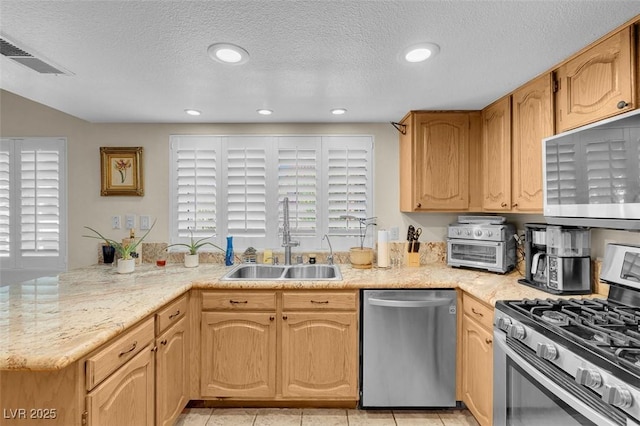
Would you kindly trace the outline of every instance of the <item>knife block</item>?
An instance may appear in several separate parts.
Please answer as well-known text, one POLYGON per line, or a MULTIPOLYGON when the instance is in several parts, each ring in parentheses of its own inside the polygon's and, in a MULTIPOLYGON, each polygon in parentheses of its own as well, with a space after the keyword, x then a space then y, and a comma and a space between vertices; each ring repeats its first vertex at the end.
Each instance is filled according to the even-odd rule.
POLYGON ((420 253, 411 252, 407 254, 407 266, 412 267, 419 267, 420 265, 420 253))

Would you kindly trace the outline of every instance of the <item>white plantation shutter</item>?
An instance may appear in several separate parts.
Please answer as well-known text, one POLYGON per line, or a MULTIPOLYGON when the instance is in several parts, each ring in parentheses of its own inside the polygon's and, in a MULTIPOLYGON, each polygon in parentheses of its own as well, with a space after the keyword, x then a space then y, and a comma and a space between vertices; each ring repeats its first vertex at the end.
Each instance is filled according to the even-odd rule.
POLYGON ((278 182, 279 224, 283 223, 283 207, 282 202, 285 196, 289 198, 289 207, 290 229, 293 234, 299 236, 315 236, 319 225, 318 220, 318 198, 321 146, 319 137, 284 137, 279 139, 278 148, 278 182))
MULTIPOLYGON (((357 239, 359 224, 357 220, 347 221, 339 217, 346 215, 361 217, 373 217, 373 142, 370 136, 262 136, 172 136, 172 191, 171 199, 172 207, 171 243, 185 242, 184 233, 193 223, 199 229, 215 230, 216 236, 211 241, 223 247, 227 235, 234 236, 234 247, 237 252, 248 247, 280 249, 281 245, 282 200, 288 196, 292 239, 301 243, 299 250, 321 248, 323 234, 330 234, 334 248, 349 248, 357 239)), ((212 236, 213 232, 205 233, 201 236, 212 236)))
POLYGON ((2 267, 17 271, 41 271, 45 274, 55 273, 66 269, 66 140, 57 138, 3 139, 0 154, 0 252, 3 260, 2 267))
POLYGON ((172 224, 175 231, 172 235, 172 243, 189 241, 191 234, 196 238, 212 237, 218 234, 218 221, 217 217, 218 201, 218 168, 221 145, 221 137, 182 136, 173 138, 171 145, 172 166, 171 170, 172 194, 172 224))
POLYGON ((227 148, 227 233, 232 236, 265 237, 267 232, 267 162, 265 141, 261 138, 245 138, 237 137, 229 140, 227 148))
POLYGON ((9 258, 10 254, 11 234, 11 216, 10 211, 11 207, 10 186, 10 176, 11 172, 10 161, 10 141, 1 139, 0 144, 0 258, 9 258))
MULTIPOLYGON (((323 147, 326 158, 327 186, 327 207, 328 229, 330 235, 357 236, 359 232, 359 221, 344 217, 367 218, 373 216, 372 195, 373 180, 372 161, 372 155, 373 145, 370 137, 328 137, 323 147)), ((372 233, 368 232, 366 242, 372 241, 372 233)))

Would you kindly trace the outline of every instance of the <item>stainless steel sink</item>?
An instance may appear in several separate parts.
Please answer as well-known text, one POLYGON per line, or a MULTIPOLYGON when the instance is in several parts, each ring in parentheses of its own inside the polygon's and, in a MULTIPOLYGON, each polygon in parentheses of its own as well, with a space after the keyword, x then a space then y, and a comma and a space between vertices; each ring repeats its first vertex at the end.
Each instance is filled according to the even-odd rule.
POLYGON ((221 279, 224 281, 266 281, 289 280, 342 280, 342 276, 338 265, 278 265, 252 264, 241 264, 226 273, 221 279))

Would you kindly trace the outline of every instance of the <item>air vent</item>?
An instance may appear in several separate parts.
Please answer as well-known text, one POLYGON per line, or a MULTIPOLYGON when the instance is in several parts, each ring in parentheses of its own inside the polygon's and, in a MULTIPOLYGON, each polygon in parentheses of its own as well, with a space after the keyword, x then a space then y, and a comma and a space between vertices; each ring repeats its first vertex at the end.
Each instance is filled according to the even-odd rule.
POLYGON ((0 39, 0 54, 9 58, 39 73, 44 74, 67 75, 74 75, 70 71, 66 70, 61 67, 54 65, 49 61, 36 57, 25 49, 19 47, 2 36, 0 39))

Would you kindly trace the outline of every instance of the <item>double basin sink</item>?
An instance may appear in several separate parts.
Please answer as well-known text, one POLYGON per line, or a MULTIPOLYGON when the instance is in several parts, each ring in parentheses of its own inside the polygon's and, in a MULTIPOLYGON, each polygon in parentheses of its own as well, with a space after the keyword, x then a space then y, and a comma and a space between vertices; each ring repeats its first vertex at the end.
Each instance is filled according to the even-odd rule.
POLYGON ((320 264, 288 265, 248 264, 241 264, 226 273, 221 279, 224 281, 249 281, 262 280, 267 281, 290 280, 329 280, 338 281, 343 279, 340 270, 337 265, 320 264))

